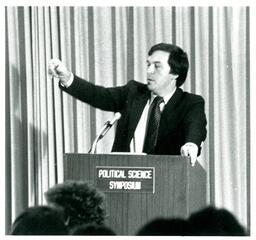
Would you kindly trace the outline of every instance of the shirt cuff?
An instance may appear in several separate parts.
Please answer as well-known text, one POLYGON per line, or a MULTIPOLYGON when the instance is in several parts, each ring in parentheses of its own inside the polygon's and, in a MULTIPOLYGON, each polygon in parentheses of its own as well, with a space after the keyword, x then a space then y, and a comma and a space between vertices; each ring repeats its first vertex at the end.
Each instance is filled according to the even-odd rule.
POLYGON ((185 146, 189 146, 198 148, 198 147, 195 143, 189 142, 188 142, 183 145, 185 146))
POLYGON ((60 81, 60 85, 66 88, 67 88, 72 84, 74 80, 74 76, 72 72, 71 75, 70 79, 66 82, 64 83, 60 81))

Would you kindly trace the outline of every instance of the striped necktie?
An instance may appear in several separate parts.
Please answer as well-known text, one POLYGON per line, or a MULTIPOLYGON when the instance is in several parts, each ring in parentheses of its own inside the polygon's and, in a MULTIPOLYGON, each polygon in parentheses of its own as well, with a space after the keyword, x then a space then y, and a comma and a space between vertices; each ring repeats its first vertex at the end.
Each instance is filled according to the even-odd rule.
POLYGON ((159 96, 155 97, 155 98, 150 106, 149 111, 149 118, 147 126, 147 129, 144 142, 143 151, 145 153, 149 153, 147 154, 154 153, 154 150, 156 143, 158 132, 159 125, 161 116, 160 105, 163 101, 164 102, 163 98, 159 96))

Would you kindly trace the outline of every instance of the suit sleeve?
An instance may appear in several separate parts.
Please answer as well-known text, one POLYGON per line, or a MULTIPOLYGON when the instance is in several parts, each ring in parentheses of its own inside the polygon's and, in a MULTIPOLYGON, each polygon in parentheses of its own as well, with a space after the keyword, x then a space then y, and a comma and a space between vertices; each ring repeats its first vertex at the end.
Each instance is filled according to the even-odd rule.
POLYGON ((206 139, 207 129, 206 131, 206 126, 207 122, 205 112, 205 103, 203 98, 199 96, 195 96, 194 100, 190 101, 189 109, 186 115, 185 120, 184 128, 185 138, 185 142, 192 142, 194 143, 200 148, 201 143, 206 139))
POLYGON ((60 83, 59 86, 60 88, 72 96, 96 108, 107 111, 111 111, 115 112, 120 110, 125 103, 126 102, 127 94, 127 85, 119 87, 106 88, 104 87, 95 85, 89 82, 74 75, 74 80, 72 84, 67 88, 63 87, 60 83))

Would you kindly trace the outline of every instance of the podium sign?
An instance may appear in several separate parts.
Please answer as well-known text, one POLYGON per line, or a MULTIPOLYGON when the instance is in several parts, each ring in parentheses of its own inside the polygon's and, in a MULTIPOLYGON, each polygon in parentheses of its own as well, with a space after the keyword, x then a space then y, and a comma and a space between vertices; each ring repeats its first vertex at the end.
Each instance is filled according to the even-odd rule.
POLYGON ((96 187, 104 192, 114 192, 137 193, 155 193, 155 171, 154 167, 130 167, 122 166, 124 167, 100 166, 96 166, 96 172, 97 176, 96 179, 96 187))

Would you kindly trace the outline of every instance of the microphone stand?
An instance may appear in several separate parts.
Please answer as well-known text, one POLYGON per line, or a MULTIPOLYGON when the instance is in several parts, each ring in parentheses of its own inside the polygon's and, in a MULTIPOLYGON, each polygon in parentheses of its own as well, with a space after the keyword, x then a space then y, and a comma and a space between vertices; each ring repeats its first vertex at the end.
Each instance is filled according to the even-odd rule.
POLYGON ((94 154, 96 151, 97 142, 105 136, 105 135, 108 131, 113 125, 116 121, 120 119, 121 115, 119 112, 116 112, 114 117, 111 121, 107 121, 104 125, 99 134, 98 134, 93 142, 92 146, 88 153, 90 153, 94 154))
POLYGON ((104 136, 111 127, 110 122, 111 121, 107 121, 104 125, 105 126, 101 129, 100 134, 98 134, 93 142, 92 146, 88 153, 90 153, 94 154, 96 151, 97 142, 104 137, 104 136))

